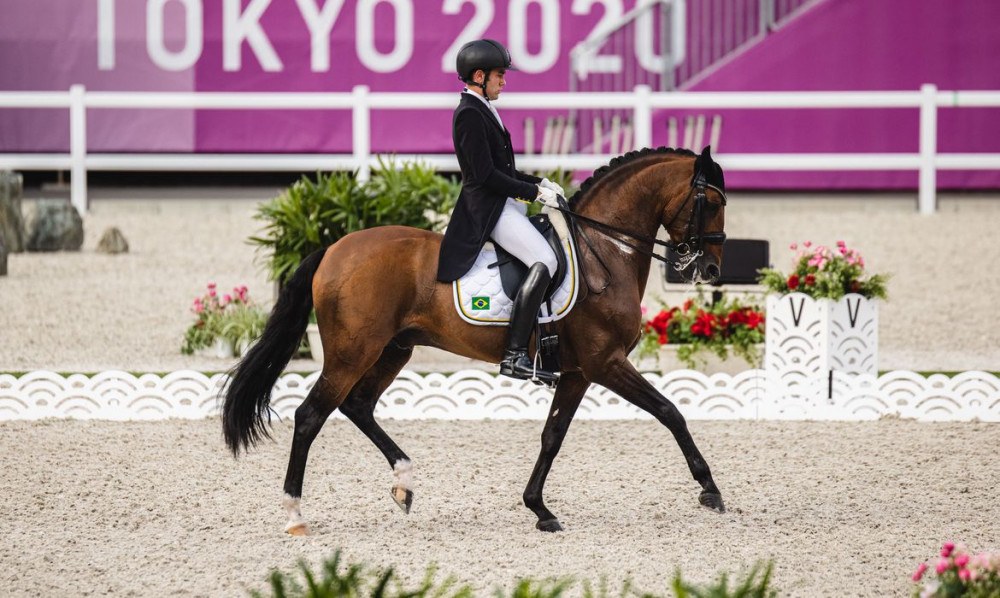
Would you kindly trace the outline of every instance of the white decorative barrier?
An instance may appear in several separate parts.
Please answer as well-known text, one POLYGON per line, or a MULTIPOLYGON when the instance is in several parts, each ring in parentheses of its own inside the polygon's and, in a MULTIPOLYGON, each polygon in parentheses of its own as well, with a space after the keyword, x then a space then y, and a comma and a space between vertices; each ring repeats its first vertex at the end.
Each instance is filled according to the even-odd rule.
MULTIPOLYGON (((989 373, 969 370, 950 378, 943 375, 922 376, 910 371, 893 371, 880 376, 834 374, 832 398, 802 397, 795 399, 767 393, 768 375, 764 370, 748 370, 737 375, 717 374, 709 376, 688 369, 662 374, 645 374, 655 387, 675 403, 688 420, 755 419, 824 420, 866 420, 889 416, 929 421, 1000 421, 1000 379, 989 373)), ((191 371, 178 371, 162 376, 151 374, 136 376, 122 371, 109 371, 90 376, 76 374, 65 376, 45 371, 36 371, 20 376, 0 375, 0 420, 55 418, 126 420, 191 419, 217 416, 221 404, 218 395, 224 381, 223 373, 210 376, 191 371)), ((402 372, 379 400, 376 416, 397 419, 545 419, 552 400, 552 390, 474 370, 467 370, 448 375, 402 372)), ((581 404, 577 417, 584 419, 650 419, 648 415, 610 391, 593 385, 581 404)), ((280 417, 290 419, 319 376, 318 372, 304 376, 289 373, 280 378, 273 391, 271 405, 280 417)))
POLYGON ((781 396, 783 401, 810 402, 833 398, 831 383, 833 375, 842 373, 876 376, 878 359, 878 302, 856 294, 848 294, 837 301, 826 299, 814 299, 802 293, 790 293, 783 295, 768 295, 767 300, 767 328, 764 366, 769 378, 768 396, 781 396))

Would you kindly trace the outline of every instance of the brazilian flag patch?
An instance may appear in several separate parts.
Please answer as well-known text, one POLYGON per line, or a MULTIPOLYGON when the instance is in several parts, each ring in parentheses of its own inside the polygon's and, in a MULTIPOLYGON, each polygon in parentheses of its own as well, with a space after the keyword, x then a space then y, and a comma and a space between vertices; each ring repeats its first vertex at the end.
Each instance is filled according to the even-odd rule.
POLYGON ((474 296, 471 300, 471 304, 472 310, 477 311, 482 311, 490 309, 490 296, 474 296))

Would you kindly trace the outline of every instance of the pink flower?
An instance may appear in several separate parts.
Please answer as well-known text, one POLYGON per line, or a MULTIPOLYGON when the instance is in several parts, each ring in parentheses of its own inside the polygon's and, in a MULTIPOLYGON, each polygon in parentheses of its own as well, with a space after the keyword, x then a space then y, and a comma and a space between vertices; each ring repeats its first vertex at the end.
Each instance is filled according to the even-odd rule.
POLYGON ((954 562, 956 566, 960 568, 965 568, 969 561, 969 556, 964 553, 960 553, 955 556, 954 562))
POLYGON ((217 296, 217 291, 214 289, 216 288, 211 288, 209 292, 209 296, 214 298, 215 297, 217 296))
POLYGON ((803 244, 803 246, 807 248, 811 247, 812 244, 811 241, 804 241, 803 244))
POLYGON ((643 304, 641 304, 641 315, 642 315, 644 319, 648 311, 648 308, 643 304))
POLYGON ((921 563, 917 569, 914 573, 912 577, 912 581, 917 582, 921 579, 928 567, 927 563, 921 563))
POLYGON ((971 575, 969 570, 964 568, 960 568, 958 572, 958 577, 963 581, 969 581, 971 575))
POLYGON ((840 247, 839 249, 839 253, 846 256, 848 252, 848 250, 844 247, 840 247))
POLYGON ((798 244, 796 243, 792 243, 790 246, 790 250, 792 250, 794 251, 798 249, 798 244))
POLYGON ((938 562, 935 569, 936 573, 940 575, 946 571, 950 566, 950 561, 946 558, 941 558, 938 562))
POLYGON ((207 286, 208 289, 214 289, 217 287, 216 283, 212 282, 209 282, 207 286))
POLYGON ((836 243, 837 247, 841 248, 845 248, 846 247, 846 243, 842 240, 837 240, 836 243))
POLYGON ((940 553, 942 557, 949 557, 952 553, 954 551, 955 545, 953 542, 945 542, 942 546, 941 553, 940 553))
POLYGON ((232 301, 232 299, 231 295, 227 294, 225 294, 222 299, 222 304, 226 304, 232 301))

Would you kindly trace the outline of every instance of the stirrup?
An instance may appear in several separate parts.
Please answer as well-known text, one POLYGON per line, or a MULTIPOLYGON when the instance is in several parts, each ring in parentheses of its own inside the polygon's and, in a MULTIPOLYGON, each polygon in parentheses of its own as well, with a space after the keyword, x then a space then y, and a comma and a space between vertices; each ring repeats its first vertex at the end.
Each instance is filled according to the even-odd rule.
POLYGON ((535 362, 528 362, 527 351, 507 352, 504 359, 500 364, 500 374, 519 379, 528 380, 536 384, 554 387, 559 379, 559 374, 544 370, 539 367, 540 357, 536 354, 535 362))

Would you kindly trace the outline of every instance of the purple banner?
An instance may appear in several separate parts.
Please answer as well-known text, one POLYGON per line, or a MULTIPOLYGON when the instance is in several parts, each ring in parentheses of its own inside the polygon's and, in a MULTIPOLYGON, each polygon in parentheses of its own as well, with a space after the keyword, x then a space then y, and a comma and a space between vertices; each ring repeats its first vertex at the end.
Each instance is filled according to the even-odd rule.
MULTIPOLYGON (((489 36, 507 44, 520 71, 509 75, 507 91, 566 91, 570 81, 569 51, 598 28, 635 7, 634 0, 5 0, 0 27, 0 90, 64 90, 79 82, 89 90, 140 91, 349 91, 359 83, 378 91, 460 91, 453 68, 455 52, 464 40, 489 36)), ((710 65, 686 90, 916 90, 926 82, 944 89, 1000 89, 1000 71, 994 62, 1000 53, 1000 4, 992 0, 826 0, 807 8, 776 31, 727 56, 713 56, 711 46, 686 40, 686 59, 710 65)), ((88 151, 102 152, 350 152, 351 118, 349 111, 93 110, 88 111, 88 151)), ((918 145, 917 110, 774 110, 664 111, 654 115, 653 143, 668 143, 667 118, 722 117, 717 150, 723 153, 826 152, 915 152, 918 145)), ((372 149, 377 152, 450 153, 450 110, 379 110, 372 113, 372 149)), ((69 146, 68 109, 4 109, 0 111, 0 152, 66 152, 69 146)), ((915 187, 916 172, 733 173, 729 177, 734 186, 765 188, 915 187)), ((939 111, 939 150, 950 152, 1000 152, 1000 109, 943 109, 939 111)), ((704 3, 684 2, 687 36, 710 30, 731 31, 757 13, 753 0, 704 3)), ((654 22, 649 37, 601 50, 602 57, 620 56, 621 64, 609 79, 620 88, 629 87, 628 66, 661 51, 659 21, 654 22)), ((1000 172, 938 173, 942 187, 1000 187, 1000 172)), ((506 110, 498 103, 519 152, 524 150, 523 118, 531 115, 538 124, 554 112, 506 110)), ((535 152, 543 135, 535 132, 535 152)))

